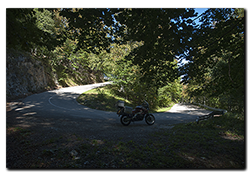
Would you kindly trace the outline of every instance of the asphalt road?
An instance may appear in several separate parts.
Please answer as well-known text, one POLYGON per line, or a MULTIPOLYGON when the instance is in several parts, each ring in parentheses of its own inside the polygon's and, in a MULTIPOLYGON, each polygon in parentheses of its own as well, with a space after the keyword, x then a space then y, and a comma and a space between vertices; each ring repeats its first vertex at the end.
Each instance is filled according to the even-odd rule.
MULTIPOLYGON (((82 93, 91 89, 109 84, 111 84, 108 82, 102 83, 71 87, 63 88, 56 90, 49 91, 37 94, 34 94, 25 98, 23 101, 24 106, 20 107, 12 107, 16 111, 24 113, 27 115, 48 116, 52 118, 55 117, 72 117, 97 119, 106 120, 114 119, 113 120, 119 121, 115 112, 108 112, 99 110, 91 109, 85 106, 81 105, 77 103, 76 98, 82 93)), ((195 121, 196 117, 200 115, 204 115, 209 113, 209 111, 202 109, 197 106, 190 104, 175 104, 172 109, 167 112, 161 113, 154 113, 156 120, 155 125, 167 125, 185 122, 195 121)), ((134 123, 140 123, 139 121, 134 123)))
POLYGON ((50 137, 71 134, 75 134, 83 138, 93 139, 120 140, 128 141, 141 139, 146 140, 155 132, 159 130, 170 129, 176 124, 180 123, 195 122, 197 116, 209 114, 211 112, 190 104, 175 104, 170 111, 162 113, 154 113, 155 119, 156 119, 155 124, 151 126, 147 125, 145 121, 139 121, 132 123, 128 126, 124 126, 120 123, 120 119, 117 117, 116 112, 109 112, 92 109, 77 103, 76 98, 82 93, 86 91, 110 83, 100 83, 81 86, 64 88, 31 95, 22 100, 22 105, 15 105, 15 103, 10 107, 12 112, 19 112, 17 117, 15 117, 15 122, 17 126, 24 128, 32 128, 32 130, 36 130, 41 135, 50 137))
POLYGON ((81 86, 62 88, 58 90, 54 90, 32 95, 27 97, 23 100, 23 106, 19 108, 16 109, 16 111, 27 114, 41 116, 50 116, 51 118, 56 117, 62 117, 66 116, 88 118, 102 118, 103 113, 107 114, 111 114, 107 112, 102 112, 88 108, 88 107, 79 104, 76 100, 77 97, 82 93, 97 87, 104 86, 110 83, 99 83, 97 84, 85 85, 81 86))

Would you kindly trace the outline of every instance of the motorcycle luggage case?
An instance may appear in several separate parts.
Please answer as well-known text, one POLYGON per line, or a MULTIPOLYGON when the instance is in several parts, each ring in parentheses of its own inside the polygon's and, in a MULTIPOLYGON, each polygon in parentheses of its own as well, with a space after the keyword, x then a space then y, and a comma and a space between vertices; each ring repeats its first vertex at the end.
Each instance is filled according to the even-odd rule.
POLYGON ((124 112, 127 114, 132 114, 132 112, 133 108, 128 106, 125 106, 125 108, 124 112))
POLYGON ((118 107, 124 107, 124 101, 118 101, 117 104, 118 107))

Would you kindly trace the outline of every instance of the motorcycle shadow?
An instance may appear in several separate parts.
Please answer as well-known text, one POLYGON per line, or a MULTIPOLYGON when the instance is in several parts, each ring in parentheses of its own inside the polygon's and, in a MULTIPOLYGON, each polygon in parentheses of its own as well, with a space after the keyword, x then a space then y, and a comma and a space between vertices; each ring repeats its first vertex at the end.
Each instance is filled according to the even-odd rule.
POLYGON ((113 125, 117 127, 121 128, 119 127, 130 128, 136 128, 139 127, 137 128, 142 127, 151 127, 155 125, 153 125, 151 126, 145 123, 146 122, 140 122, 142 123, 138 122, 134 122, 136 123, 131 122, 128 126, 125 126, 120 123, 116 123, 113 125))

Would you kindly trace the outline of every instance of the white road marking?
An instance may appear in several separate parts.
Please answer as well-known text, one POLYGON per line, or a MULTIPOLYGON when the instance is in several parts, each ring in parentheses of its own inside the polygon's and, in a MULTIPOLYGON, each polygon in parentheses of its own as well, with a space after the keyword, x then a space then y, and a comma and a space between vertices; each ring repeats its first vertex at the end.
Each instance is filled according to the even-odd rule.
MULTIPOLYGON (((52 103, 51 100, 55 95, 53 95, 53 96, 48 99, 50 100, 48 100, 51 105, 58 108, 66 110, 72 110, 70 109, 58 106, 52 103)), ((57 95, 57 94, 56 93, 56 95, 57 95)))
MULTIPOLYGON (((51 105, 58 108, 66 110, 70 110, 71 111, 72 109, 65 108, 60 106, 58 106, 52 103, 51 100, 53 97, 66 92, 76 93, 80 95, 81 94, 84 92, 85 92, 94 88, 95 88, 107 85, 107 84, 111 84, 111 82, 106 82, 104 83, 100 83, 88 85, 78 86, 72 87, 62 88, 58 90, 53 90, 53 92, 57 93, 48 99, 48 100, 51 105), (83 90, 84 89, 86 90, 83 90)), ((76 102, 80 105, 77 101, 76 102)))

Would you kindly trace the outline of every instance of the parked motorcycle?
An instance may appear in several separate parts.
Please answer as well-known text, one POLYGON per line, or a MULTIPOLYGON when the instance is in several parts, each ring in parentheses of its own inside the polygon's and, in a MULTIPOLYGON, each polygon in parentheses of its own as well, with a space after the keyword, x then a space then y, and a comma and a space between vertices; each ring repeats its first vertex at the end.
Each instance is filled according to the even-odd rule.
POLYGON ((148 111, 149 111, 149 104, 144 100, 143 104, 139 106, 136 106, 134 110, 133 109, 133 108, 128 106, 124 106, 124 101, 118 101, 116 105, 118 109, 117 113, 120 118, 121 123, 125 126, 127 126, 132 122, 137 121, 141 121, 145 118, 146 123, 149 125, 153 125, 155 122, 155 118, 152 113, 151 115, 148 111))

